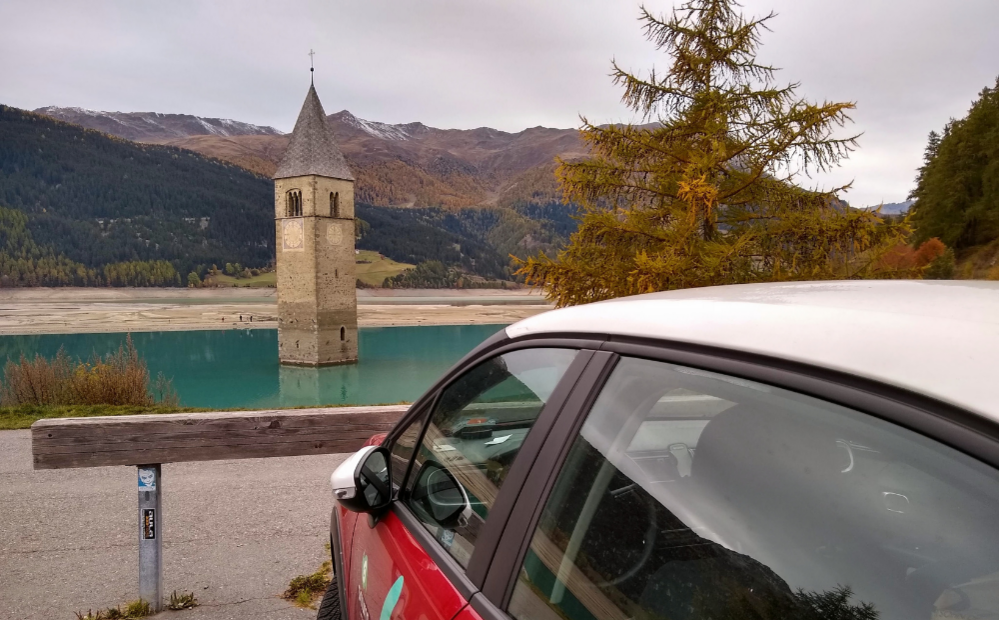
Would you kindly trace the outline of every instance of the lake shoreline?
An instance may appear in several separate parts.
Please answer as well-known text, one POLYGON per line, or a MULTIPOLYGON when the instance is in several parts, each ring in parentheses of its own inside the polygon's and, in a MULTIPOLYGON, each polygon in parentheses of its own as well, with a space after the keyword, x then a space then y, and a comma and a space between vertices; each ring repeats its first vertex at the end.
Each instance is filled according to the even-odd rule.
MULTIPOLYGON (((275 289, 227 288, 207 289, 159 288, 72 288, 0 288, 0 335, 148 332, 249 329, 277 329, 277 298, 275 289)), ((404 289, 358 289, 358 318, 360 327, 509 324, 552 309, 539 292, 527 289, 507 290, 485 289, 442 290, 404 289)))
MULTIPOLYGON (((457 361, 504 326, 483 323, 479 325, 427 325, 360 329, 358 333, 358 363, 316 368, 280 365, 278 357, 278 333, 273 329, 202 330, 131 332, 131 338, 138 356, 145 361, 151 380, 161 375, 172 382, 181 406, 214 410, 231 409, 264 409, 306 406, 365 405, 412 402, 457 361)), ((40 356, 51 360, 61 349, 70 360, 86 360, 116 352, 125 341, 125 334, 119 333, 71 333, 0 336, 0 362, 40 356)), ((154 398, 162 398, 164 393, 152 385, 154 398)))

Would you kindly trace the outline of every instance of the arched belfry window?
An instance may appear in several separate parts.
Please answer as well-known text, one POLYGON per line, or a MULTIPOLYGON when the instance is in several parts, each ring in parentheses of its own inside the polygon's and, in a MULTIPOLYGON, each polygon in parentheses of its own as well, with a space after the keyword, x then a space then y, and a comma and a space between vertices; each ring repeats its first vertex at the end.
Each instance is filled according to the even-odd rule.
POLYGON ((286 217, 300 217, 303 215, 301 190, 294 189, 296 190, 289 190, 286 194, 286 217))
POLYGON ((340 218, 340 205, 339 196, 338 192, 330 192, 330 212, 332 217, 336 218, 340 218))
POLYGON ((345 329, 346 328, 342 327, 340 329, 340 339, 341 341, 345 341, 345 329))

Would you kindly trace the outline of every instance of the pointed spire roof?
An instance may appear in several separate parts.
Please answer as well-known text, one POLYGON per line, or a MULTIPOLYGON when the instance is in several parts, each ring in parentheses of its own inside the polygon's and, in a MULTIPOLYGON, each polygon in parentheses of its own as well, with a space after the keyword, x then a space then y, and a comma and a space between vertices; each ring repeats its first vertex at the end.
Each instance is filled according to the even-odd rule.
POLYGON ((277 179, 300 176, 315 175, 353 181, 354 178, 343 155, 339 149, 314 86, 310 86, 308 93, 292 133, 288 147, 273 178, 277 179))

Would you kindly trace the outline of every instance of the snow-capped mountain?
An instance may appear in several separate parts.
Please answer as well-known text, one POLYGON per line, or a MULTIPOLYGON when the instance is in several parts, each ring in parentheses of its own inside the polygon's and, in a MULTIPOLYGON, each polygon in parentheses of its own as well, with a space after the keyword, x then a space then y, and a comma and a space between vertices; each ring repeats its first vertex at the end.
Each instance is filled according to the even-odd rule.
POLYGON ((346 110, 328 116, 332 123, 341 123, 359 129, 373 137, 388 140, 407 140, 417 137, 425 132, 427 127, 421 123, 391 124, 361 119, 346 110))
POLYGON ((165 114, 153 112, 114 112, 98 111, 75 107, 49 106, 33 110, 37 113, 135 141, 151 142, 205 135, 224 137, 252 135, 281 135, 281 132, 271 127, 264 127, 229 119, 207 118, 184 114, 165 114))
MULTIPOLYGON (((535 127, 516 132, 507 132, 487 127, 466 130, 433 128, 419 122, 393 124, 362 119, 344 109, 327 117, 340 147, 358 179, 357 200, 373 205, 414 206, 442 205, 455 207, 522 202, 558 202, 557 186, 553 172, 555 156, 570 158, 584 156, 587 151, 576 130, 535 127)), ((207 156, 223 159, 267 177, 273 174, 287 145, 288 136, 273 128, 236 121, 181 114, 102 112, 78 108, 49 106, 34 112, 137 142, 165 144, 193 150, 207 156)))

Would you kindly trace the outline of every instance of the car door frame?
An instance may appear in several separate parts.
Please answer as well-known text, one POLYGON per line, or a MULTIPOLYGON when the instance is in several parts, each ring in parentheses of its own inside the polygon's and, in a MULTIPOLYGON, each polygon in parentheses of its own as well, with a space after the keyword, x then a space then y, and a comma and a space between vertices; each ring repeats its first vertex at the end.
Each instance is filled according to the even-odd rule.
MULTIPOLYGON (((573 339, 586 341, 596 352, 587 369, 592 382, 577 381, 534 460, 507 518, 479 591, 470 598, 471 607, 485 620, 510 620, 506 612, 518 574, 542 511, 571 446, 592 406, 621 356, 666 362, 763 383, 848 407, 915 432, 970 456, 999 470, 999 422, 919 393, 847 373, 759 354, 674 341, 629 337, 601 336, 581 337, 573 333, 573 339)), ((556 340, 559 334, 550 334, 549 339, 556 340)))
MULTIPOLYGON (((422 416, 423 420, 417 444, 421 441, 441 393, 472 368, 491 358, 510 352, 531 349, 554 348, 572 349, 578 352, 543 407, 519 451, 484 524, 467 567, 461 567, 428 531, 400 498, 396 497, 389 508, 465 599, 470 602, 480 589, 512 509, 556 420, 561 418, 562 411, 579 383, 603 384, 601 373, 606 367, 605 359, 609 354, 596 351, 602 341, 589 338, 581 339, 572 335, 555 338, 523 338, 511 341, 502 329, 497 335, 487 340, 457 363, 430 389, 412 405, 381 442, 384 447, 391 449, 395 441, 408 426, 422 416)), ((404 491, 416 457, 414 452, 407 465, 400 491, 404 491)), ((372 527, 376 520, 358 519, 355 528, 372 527)), ((355 530, 353 544, 359 544, 355 530)))

